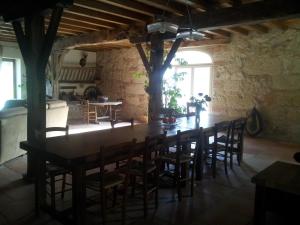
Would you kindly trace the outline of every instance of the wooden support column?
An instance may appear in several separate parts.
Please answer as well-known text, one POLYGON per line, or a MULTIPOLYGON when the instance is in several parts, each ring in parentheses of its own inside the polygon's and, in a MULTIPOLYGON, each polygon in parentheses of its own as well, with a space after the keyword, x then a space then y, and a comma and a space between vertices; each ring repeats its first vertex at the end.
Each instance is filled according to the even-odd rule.
POLYGON ((137 49, 140 55, 146 70, 148 74, 149 80, 149 85, 148 92, 149 96, 148 113, 148 120, 149 122, 158 118, 161 111, 162 105, 162 94, 163 76, 166 70, 169 66, 172 60, 182 41, 182 39, 177 39, 173 44, 164 62, 164 35, 160 33, 153 33, 150 39, 151 45, 151 49, 150 60, 149 62, 144 51, 141 44, 136 44, 137 49))
POLYGON ((46 32, 44 29, 44 15, 40 12, 31 14, 24 18, 24 31, 19 20, 17 20, 12 22, 25 64, 27 77, 27 103, 28 107, 27 122, 27 142, 36 149, 35 153, 28 154, 27 169, 27 178, 31 179, 36 178, 36 203, 37 209, 44 204, 46 192, 45 187, 45 162, 41 157, 40 153, 45 150, 46 134, 45 135, 46 121, 46 82, 45 69, 51 50, 63 10, 62 6, 57 6, 53 9, 50 23, 46 32))
POLYGON ((164 45, 164 41, 161 33, 153 33, 151 39, 151 44, 150 63, 151 73, 149 76, 149 92, 148 117, 148 121, 150 121, 154 120, 159 117, 160 111, 162 107, 162 86, 163 74, 161 70, 162 65, 163 63, 164 45))

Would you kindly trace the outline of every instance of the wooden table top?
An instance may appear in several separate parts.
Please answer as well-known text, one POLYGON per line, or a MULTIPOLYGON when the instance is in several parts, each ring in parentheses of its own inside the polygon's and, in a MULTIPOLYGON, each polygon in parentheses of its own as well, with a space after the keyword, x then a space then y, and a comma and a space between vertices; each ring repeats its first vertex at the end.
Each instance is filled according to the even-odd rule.
POLYGON ((92 102, 88 103, 91 105, 100 106, 113 106, 120 105, 123 103, 120 101, 108 101, 106 102, 92 102))
POLYGON ((294 164, 278 161, 277 161, 253 177, 251 181, 257 185, 282 191, 288 193, 297 194, 295 195, 300 195, 300 165, 294 164))
MULTIPOLYGON (((88 158, 92 157, 96 154, 99 154, 100 146, 108 147, 130 141, 134 138, 136 138, 138 143, 143 143, 146 136, 155 136, 163 133, 166 128, 167 130, 167 138, 175 137, 178 130, 184 131, 194 129, 196 128, 195 119, 194 115, 189 117, 178 118, 176 124, 173 126, 165 125, 160 121, 155 122, 148 124, 140 124, 132 127, 130 126, 105 130, 96 131, 70 135, 66 136, 51 137, 46 139, 46 151, 44 151, 46 155, 53 157, 57 160, 59 159, 65 162, 78 161, 84 161, 88 158)), ((208 114, 203 114, 201 117, 200 126, 207 130, 213 127, 215 123, 227 120, 224 116, 220 116, 208 114)), ((28 151, 35 151, 37 149, 27 143, 26 141, 20 143, 21 148, 28 151)))

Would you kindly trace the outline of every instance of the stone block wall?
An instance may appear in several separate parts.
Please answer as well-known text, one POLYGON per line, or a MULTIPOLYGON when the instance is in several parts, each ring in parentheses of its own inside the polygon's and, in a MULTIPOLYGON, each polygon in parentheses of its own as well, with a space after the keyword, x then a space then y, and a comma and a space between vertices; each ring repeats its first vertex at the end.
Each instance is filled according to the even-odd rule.
MULTIPOLYGON (((216 113, 232 116, 245 116, 252 107, 256 106, 261 113, 263 118, 264 126, 263 136, 285 141, 300 143, 300 31, 296 28, 292 28, 284 31, 275 29, 266 34, 261 34, 254 32, 250 33, 248 36, 238 35, 233 36, 230 44, 198 47, 199 51, 207 52, 213 59, 212 82, 212 94, 213 100, 211 104, 212 111, 216 113)), ((103 51, 97 53, 97 65, 98 71, 102 80, 99 86, 105 94, 113 98, 123 98, 127 100, 124 106, 124 113, 128 116, 143 119, 147 118, 147 105, 148 99, 147 95, 144 91, 144 82, 145 78, 134 79, 131 73, 138 72, 144 72, 143 64, 135 48, 129 49, 103 51)))
POLYGON ((300 143, 300 31, 295 28, 284 31, 278 30, 273 30, 266 34, 262 34, 252 33, 247 36, 234 36, 230 44, 220 46, 206 47, 199 49, 210 54, 214 60, 212 86, 213 99, 212 104, 212 112, 234 116, 242 116, 246 115, 248 110, 255 105, 262 114, 264 125, 264 130, 262 135, 280 140, 300 143))
POLYGON ((101 80, 98 86, 105 96, 115 100, 120 98, 124 99, 122 113, 123 118, 133 118, 140 121, 145 122, 147 121, 148 111, 148 96, 144 89, 144 84, 146 79, 144 67, 136 48, 127 49, 116 50, 108 50, 97 52, 97 69, 96 71, 97 75, 101 80), (136 73, 141 74, 145 75, 140 77, 135 77, 136 73))

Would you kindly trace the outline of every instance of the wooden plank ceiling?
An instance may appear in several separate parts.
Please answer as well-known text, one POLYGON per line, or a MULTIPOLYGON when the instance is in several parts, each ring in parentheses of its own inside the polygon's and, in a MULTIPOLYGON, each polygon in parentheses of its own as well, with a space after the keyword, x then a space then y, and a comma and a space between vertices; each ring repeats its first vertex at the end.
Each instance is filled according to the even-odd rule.
MULTIPOLYGON (((170 1, 162 0, 75 0, 74 5, 66 9, 63 14, 58 31, 58 37, 66 37, 79 35, 104 30, 122 30, 127 31, 134 27, 144 30, 147 24, 153 22, 157 16, 163 15, 167 17, 176 16, 182 16, 187 14, 187 6, 191 13, 202 13, 216 9, 234 7, 238 10, 240 4, 250 4, 254 2, 263 1, 261 0, 168 0, 170 1)), ((280 20, 256 24, 247 25, 201 31, 204 35, 204 41, 230 38, 231 34, 247 35, 252 31, 263 33, 267 33, 271 29, 275 27, 281 29, 287 29, 291 24, 298 23, 298 19, 280 20)), ((92 45, 76 47, 79 49, 91 51, 96 51, 105 49, 131 47, 132 45, 128 39, 104 42, 92 45)), ((0 19, 0 41, 16 41, 14 31, 10 23, 6 23, 0 19)), ((45 26, 49 24, 49 19, 46 19, 45 26)))

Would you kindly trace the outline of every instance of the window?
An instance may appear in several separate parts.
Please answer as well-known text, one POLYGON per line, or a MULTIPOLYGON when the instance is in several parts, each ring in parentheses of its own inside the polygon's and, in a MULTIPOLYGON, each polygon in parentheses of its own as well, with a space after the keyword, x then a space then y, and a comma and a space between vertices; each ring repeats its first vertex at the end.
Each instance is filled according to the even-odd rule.
MULTIPOLYGON (((167 87, 164 86, 164 88, 172 88, 176 86, 180 91, 181 97, 177 97, 177 103, 180 108, 185 108, 187 103, 190 99, 190 97, 199 95, 197 93, 211 94, 211 73, 212 61, 211 57, 207 54, 199 51, 181 51, 176 53, 176 55, 171 63, 172 67, 168 69, 164 75, 164 83, 167 87), (174 74, 182 74, 183 78, 176 82, 174 79, 174 74)), ((163 102, 166 108, 168 106, 168 97, 165 93, 163 96, 163 102)))
POLYGON ((16 68, 16 63, 15 59, 2 58, 0 69, 0 109, 2 109, 7 99, 13 99, 17 97, 17 93, 16 68))

